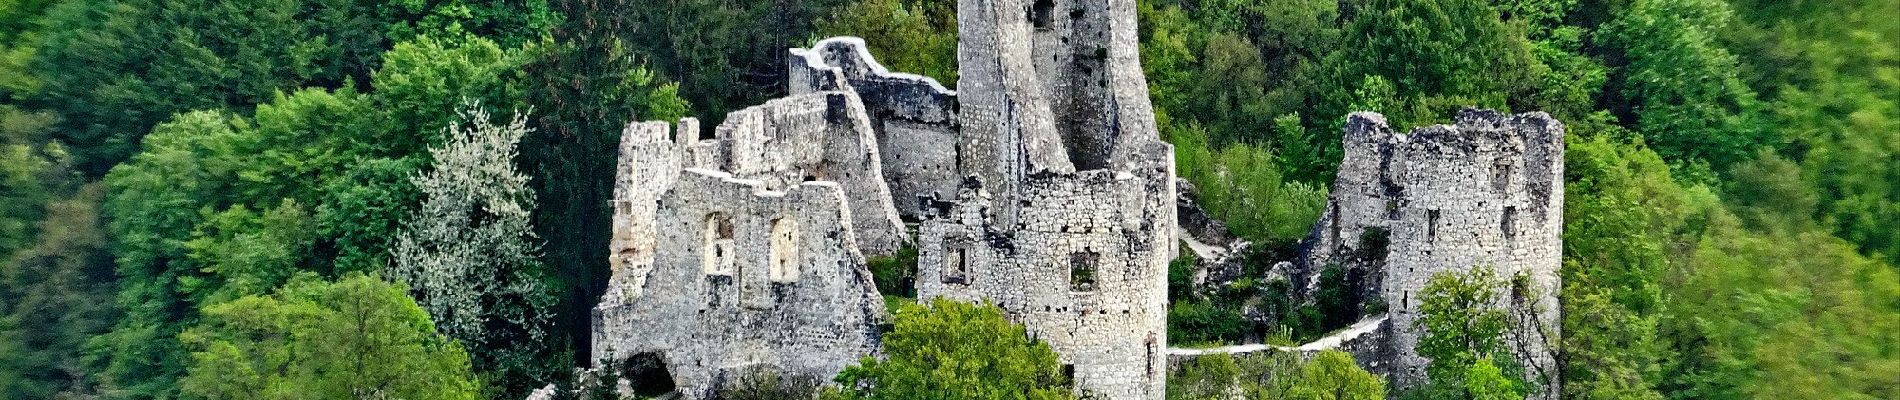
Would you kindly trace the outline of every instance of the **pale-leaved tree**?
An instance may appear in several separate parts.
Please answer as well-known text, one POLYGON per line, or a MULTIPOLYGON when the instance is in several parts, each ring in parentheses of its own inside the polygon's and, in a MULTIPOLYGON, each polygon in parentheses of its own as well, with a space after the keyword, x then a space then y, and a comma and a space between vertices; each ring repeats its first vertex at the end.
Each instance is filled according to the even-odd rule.
POLYGON ((478 369, 491 374, 505 388, 543 380, 549 347, 546 329, 555 299, 543 285, 543 270, 537 258, 539 240, 529 226, 534 197, 526 176, 515 169, 516 145, 527 132, 525 115, 517 113, 506 125, 496 125, 478 104, 471 102, 458 114, 458 120, 446 128, 442 144, 431 148, 432 168, 411 179, 424 199, 395 241, 389 275, 408 284, 419 305, 429 313, 442 332, 466 344, 478 369))

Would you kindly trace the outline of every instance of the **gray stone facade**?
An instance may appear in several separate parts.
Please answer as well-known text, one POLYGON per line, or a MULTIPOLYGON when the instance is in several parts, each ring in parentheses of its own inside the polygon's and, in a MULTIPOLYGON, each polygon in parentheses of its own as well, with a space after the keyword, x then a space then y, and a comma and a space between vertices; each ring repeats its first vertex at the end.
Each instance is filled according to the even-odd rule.
MULTIPOLYGON (((818 169, 828 164, 796 160, 797 151, 821 151, 791 144, 771 146, 791 153, 763 152, 748 155, 746 140, 761 140, 759 132, 778 133, 777 139, 857 128, 868 138, 869 132, 846 94, 831 92, 790 98, 740 112, 719 130, 721 138, 687 143, 668 140, 666 123, 650 122, 631 125, 623 135, 611 256, 614 273, 607 292, 594 310, 595 360, 615 360, 645 353, 659 354, 682 396, 704 398, 729 372, 763 366, 792 373, 827 377, 877 349, 880 326, 889 320, 861 253, 853 211, 867 202, 852 200, 853 190, 840 181, 804 181, 786 177, 814 173, 798 169, 734 168, 761 179, 746 179, 730 173, 696 167, 730 165, 731 160, 756 160, 753 165, 800 165, 818 169), (817 110, 817 120, 798 119, 801 111, 817 110)), ((680 122, 684 133, 694 124, 689 120, 680 122)))
POLYGON ((871 57, 862 39, 851 37, 824 39, 809 49, 793 49, 789 61, 789 92, 795 95, 823 91, 849 91, 858 94, 866 110, 876 138, 884 175, 899 216, 916 220, 929 200, 954 198, 962 178, 957 156, 959 140, 956 93, 943 87, 934 80, 917 75, 890 72, 871 57))
POLYGON ((1394 133, 1380 114, 1356 113, 1348 117, 1343 140, 1345 154, 1325 210, 1308 241, 1300 275, 1310 290, 1319 269, 1330 263, 1361 270, 1372 279, 1367 290, 1389 306, 1386 346, 1391 357, 1374 368, 1390 374, 1398 388, 1421 383, 1428 361, 1413 350, 1423 332, 1414 327, 1426 282, 1433 274, 1489 266, 1508 282, 1521 275, 1524 285, 1507 284, 1499 297, 1517 322, 1508 339, 1529 377, 1543 389, 1531 397, 1555 398, 1560 384, 1553 355, 1560 322, 1556 301, 1560 283, 1563 188, 1564 125, 1542 113, 1508 115, 1486 110, 1465 110, 1453 124, 1418 128, 1408 135, 1394 133))
MULTIPOLYGON (((960 90, 952 91, 921 76, 889 72, 869 55, 861 38, 834 38, 789 53, 789 97, 732 113, 708 141, 682 135, 667 141, 665 122, 633 123, 625 135, 615 204, 614 277, 596 312, 595 345, 602 357, 659 352, 687 397, 701 397, 723 371, 762 365, 826 377, 876 349, 874 326, 884 318, 862 256, 890 254, 908 241, 900 218, 919 222, 919 296, 994 302, 1058 352, 1083 392, 1110 399, 1160 399, 1165 377, 1166 267, 1177 247, 1173 148, 1159 140, 1138 60, 1132 1, 962 1, 961 2, 960 90), (797 227, 781 238, 782 223, 797 227)), ((697 121, 683 120, 681 131, 696 132, 697 121)))
POLYGON ((1177 249, 1173 148, 1159 139, 1139 62, 1133 0, 967 0, 959 2, 959 164, 965 177, 956 196, 929 208, 920 227, 917 287, 920 297, 944 297, 997 304, 1012 319, 1052 346, 1071 369, 1079 392, 1107 399, 1158 399, 1164 397, 1166 370, 1166 270, 1177 249))

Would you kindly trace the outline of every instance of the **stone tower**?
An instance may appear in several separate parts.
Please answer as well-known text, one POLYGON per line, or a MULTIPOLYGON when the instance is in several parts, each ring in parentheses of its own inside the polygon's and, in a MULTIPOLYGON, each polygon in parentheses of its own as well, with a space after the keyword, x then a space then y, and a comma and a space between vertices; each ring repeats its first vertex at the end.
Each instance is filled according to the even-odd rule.
POLYGON ((1113 399, 1158 399, 1164 397, 1166 333, 1166 268, 1176 251, 1173 148, 1159 139, 1138 54, 1133 1, 1129 0, 964 0, 959 2, 958 165, 964 178, 955 196, 936 199, 920 211, 918 288, 920 296, 991 302, 1056 350, 1082 393, 1113 399))
POLYGON ((1334 263, 1368 278, 1367 293, 1383 300, 1389 309, 1382 356, 1361 358, 1373 370, 1389 373, 1399 388, 1421 384, 1428 361, 1413 350, 1424 332, 1414 327, 1426 282, 1436 273, 1490 266, 1508 282, 1499 297, 1516 325, 1508 333, 1509 347, 1526 367, 1527 378, 1541 386, 1536 398, 1556 398, 1560 383, 1553 355, 1560 321, 1557 308, 1563 207, 1564 125, 1541 112, 1511 115, 1469 108, 1458 115, 1454 124, 1419 128, 1408 135, 1394 133, 1380 114, 1356 113, 1348 117, 1343 138, 1344 156, 1324 213, 1310 237, 1302 271, 1310 294, 1318 270, 1334 263))

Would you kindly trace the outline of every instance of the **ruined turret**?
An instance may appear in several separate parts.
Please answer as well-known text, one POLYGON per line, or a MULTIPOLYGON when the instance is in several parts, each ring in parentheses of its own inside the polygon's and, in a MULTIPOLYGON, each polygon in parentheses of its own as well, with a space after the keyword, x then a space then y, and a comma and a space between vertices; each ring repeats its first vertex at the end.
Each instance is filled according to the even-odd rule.
POLYGON ((1543 389, 1532 397, 1555 398, 1559 382, 1553 354, 1560 324, 1557 306, 1563 217, 1563 125, 1543 112, 1512 115, 1469 108, 1458 115, 1454 124, 1423 127, 1406 134, 1394 133, 1380 114, 1356 113, 1348 117, 1343 136, 1344 158, 1325 209, 1308 240, 1308 251, 1300 262, 1307 294, 1317 285, 1318 270, 1334 264, 1366 279, 1364 292, 1389 307, 1382 353, 1361 355, 1359 360, 1376 371, 1389 373, 1398 388, 1422 384, 1427 360, 1413 350, 1424 332, 1413 324, 1419 317, 1422 290, 1433 274, 1490 267, 1509 282, 1495 307, 1510 310, 1514 324, 1506 338, 1530 379, 1543 389))
POLYGON ((991 302, 1057 351, 1081 393, 1111 399, 1158 399, 1164 397, 1167 305, 1166 270, 1177 249, 1173 148, 1159 139, 1139 62, 1133 1, 1005 0, 966 0, 959 3, 960 164, 966 176, 955 198, 946 198, 929 211, 919 230, 919 296, 991 302))

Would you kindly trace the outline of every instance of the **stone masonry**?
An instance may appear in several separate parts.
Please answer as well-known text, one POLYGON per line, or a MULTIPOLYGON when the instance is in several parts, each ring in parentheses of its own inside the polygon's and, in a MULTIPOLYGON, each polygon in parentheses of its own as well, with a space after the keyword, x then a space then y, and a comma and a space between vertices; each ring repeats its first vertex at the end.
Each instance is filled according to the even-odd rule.
POLYGON ((696 120, 679 121, 680 133, 669 139, 666 122, 632 123, 623 134, 614 205, 614 234, 609 253, 614 275, 594 314, 595 359, 613 361, 644 354, 657 354, 671 374, 681 395, 705 399, 731 372, 761 367, 814 376, 829 376, 877 349, 880 328, 888 319, 859 247, 872 244, 893 251, 905 239, 885 188, 868 120, 854 94, 846 92, 821 92, 781 99, 733 113, 710 140, 697 140, 696 120))
POLYGON ((1343 140, 1345 154, 1324 212, 1306 244, 1305 258, 1298 262, 1308 293, 1313 289, 1318 269, 1334 264, 1358 271, 1371 279, 1366 290, 1388 306, 1385 357, 1361 361, 1373 370, 1390 374, 1398 388, 1421 384, 1428 361, 1413 350, 1423 332, 1414 327, 1426 282, 1433 274, 1488 266, 1510 283, 1502 290, 1499 308, 1510 310, 1516 325, 1509 333, 1513 351, 1526 366, 1527 377, 1543 389, 1531 397, 1556 398, 1560 383, 1553 356, 1560 323, 1556 298, 1560 282, 1563 187, 1563 124, 1542 113, 1508 115, 1486 110, 1462 111, 1454 124, 1420 128, 1407 135, 1394 133, 1380 114, 1356 113, 1348 117, 1343 140))
POLYGON ((1108 399, 1160 399, 1165 377, 1166 265, 1176 255, 1173 149, 1158 139, 1136 49, 1133 1, 979 0, 959 4, 961 89, 953 92, 925 77, 891 72, 872 59, 860 38, 832 38, 788 54, 788 97, 729 114, 710 140, 697 140, 697 120, 681 120, 671 141, 662 122, 632 123, 625 134, 614 206, 613 279, 596 312, 596 357, 616 358, 657 352, 687 398, 704 398, 728 371, 761 366, 826 377, 876 350, 877 325, 885 320, 862 257, 889 254, 910 241, 900 220, 918 222, 919 296, 989 301, 1057 351, 1080 391, 1108 399))
MULTIPOLYGON (((866 265, 866 257, 892 254, 907 244, 919 249, 916 290, 922 298, 941 297, 994 304, 1057 352, 1080 393, 1105 399, 1162 399, 1170 356, 1193 356, 1166 346, 1167 269, 1181 242, 1173 148, 1159 139, 1138 55, 1134 0, 959 0, 959 83, 955 91, 922 76, 892 72, 873 59, 860 38, 833 38, 788 53, 788 97, 731 113, 702 141, 698 121, 635 122, 623 133, 615 192, 610 286, 593 312, 596 360, 659 359, 685 399, 707 398, 734 375, 759 368, 826 378, 877 350, 887 317, 866 265)), ((1311 287, 1322 267, 1338 263, 1368 278, 1367 292, 1391 305, 1388 315, 1369 317, 1342 335, 1294 349, 1346 348, 1402 386, 1419 382, 1425 361, 1413 352, 1418 292, 1432 273, 1489 265, 1507 277, 1523 275, 1528 286, 1511 290, 1512 304, 1542 306, 1519 321, 1520 354, 1549 390, 1557 383, 1547 343, 1555 337, 1562 194, 1562 125, 1544 115, 1467 111, 1453 124, 1396 135, 1376 113, 1351 115, 1345 131, 1345 157, 1324 215, 1305 244, 1306 255, 1275 270, 1311 287)))
POLYGON ((959 164, 965 177, 956 195, 930 207, 919 229, 918 295, 990 302, 1055 349, 1083 394, 1110 399, 1162 399, 1166 372, 1166 270, 1177 249, 1173 148, 1160 140, 1139 62, 1133 0, 966 0, 959 2, 959 164))

